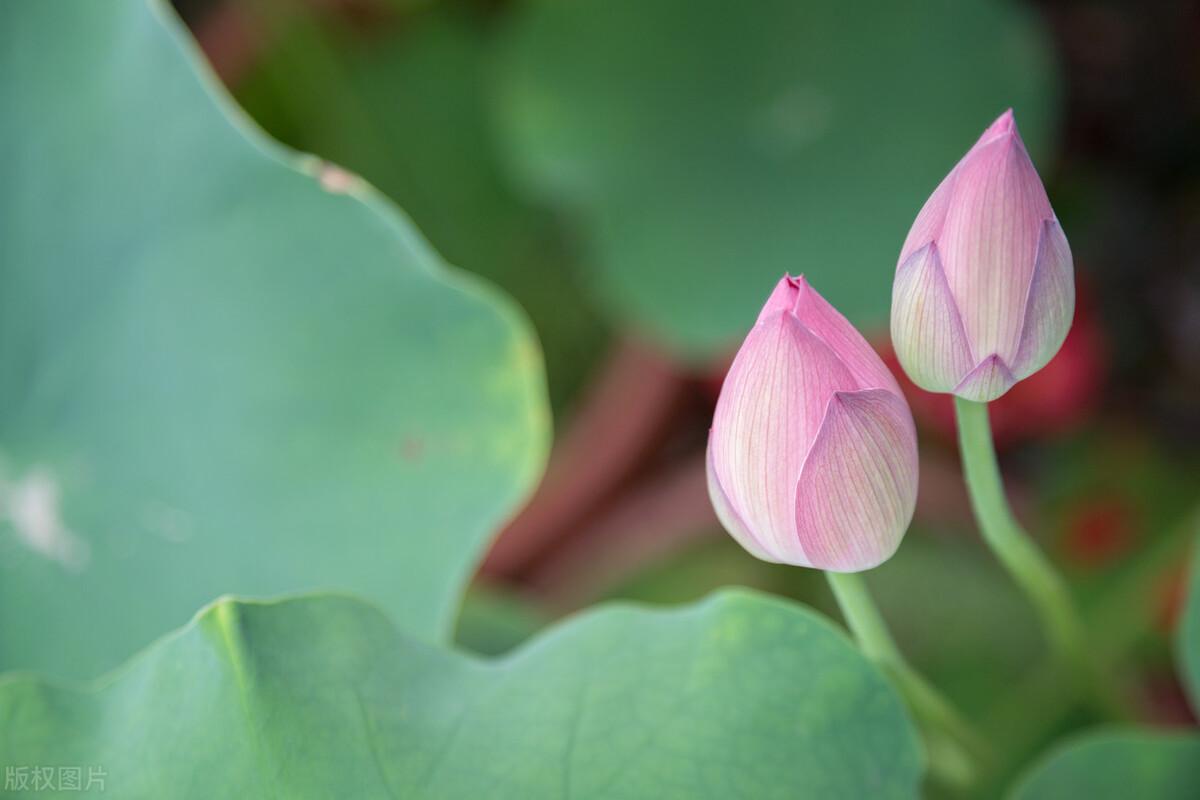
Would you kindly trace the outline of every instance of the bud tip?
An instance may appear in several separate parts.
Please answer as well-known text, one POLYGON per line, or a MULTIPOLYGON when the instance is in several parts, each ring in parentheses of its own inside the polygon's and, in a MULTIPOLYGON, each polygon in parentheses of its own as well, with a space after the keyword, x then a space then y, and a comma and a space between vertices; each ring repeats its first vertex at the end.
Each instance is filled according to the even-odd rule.
POLYGON ((981 137, 981 141, 990 141, 1004 137, 1019 137, 1014 115, 1012 108, 1009 108, 994 121, 987 129, 981 137))

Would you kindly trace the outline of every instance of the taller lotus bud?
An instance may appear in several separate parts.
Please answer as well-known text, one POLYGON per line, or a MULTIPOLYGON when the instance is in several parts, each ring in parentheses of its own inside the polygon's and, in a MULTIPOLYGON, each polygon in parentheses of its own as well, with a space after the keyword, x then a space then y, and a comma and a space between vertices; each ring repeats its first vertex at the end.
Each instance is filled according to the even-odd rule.
POLYGON ((1074 285, 1071 252, 1009 110, 993 123, 932 194, 919 213, 902 248, 894 281, 891 332, 898 360, 915 383, 928 391, 952 393, 968 400, 984 402, 999 398, 1016 382, 1043 368, 1060 348, 1070 326, 1074 309, 1074 285))
POLYGON ((709 437, 707 459, 709 494, 720 520, 733 537, 754 556, 767 561, 845 572, 861 571, 877 565, 893 555, 913 515, 918 474, 915 430, 911 414, 895 379, 856 329, 801 278, 784 277, 774 290, 734 360, 723 384, 709 437))

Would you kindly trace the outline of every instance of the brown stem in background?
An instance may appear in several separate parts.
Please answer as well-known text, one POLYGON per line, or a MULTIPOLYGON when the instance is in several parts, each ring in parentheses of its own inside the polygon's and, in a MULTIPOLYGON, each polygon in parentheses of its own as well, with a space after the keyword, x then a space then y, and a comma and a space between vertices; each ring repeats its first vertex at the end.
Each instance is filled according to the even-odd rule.
POLYGON ((656 474, 629 491, 582 529, 578 530, 529 575, 528 583, 541 599, 556 609, 569 610, 585 605, 607 589, 648 563, 660 560, 702 537, 719 535, 720 528, 707 495, 704 453, 700 452, 683 462, 656 474))
MULTIPOLYGON (((264 0, 234 2, 229 0, 214 6, 196 19, 186 19, 197 41, 220 79, 228 86, 234 86, 244 77, 273 42, 275 37, 290 21, 303 14, 319 13, 336 15, 344 21, 362 28, 377 27, 394 23, 397 9, 377 0, 264 0)), ((424 3, 413 1, 408 10, 414 10, 424 3)))
POLYGON ((619 341, 566 427, 558 433, 547 473, 530 503, 499 535, 481 568, 484 576, 514 578, 531 568, 540 557, 569 535, 627 482, 631 473, 660 444, 687 386, 685 377, 668 360, 633 339, 619 341))
MULTIPOLYGON (((666 558, 707 537, 723 535, 707 494, 704 455, 702 448, 650 474, 585 520, 526 574, 523 581, 539 600, 560 611, 573 610, 594 601, 612 587, 647 565, 666 558)), ((940 452, 921 455, 922 488, 918 498, 917 517, 923 524, 958 532, 972 520, 968 501, 955 461, 940 452)))
POLYGON ((266 31, 257 22, 256 16, 243 7, 232 3, 223 3, 194 23, 193 34, 217 75, 225 85, 232 86, 250 69, 267 45, 266 31))

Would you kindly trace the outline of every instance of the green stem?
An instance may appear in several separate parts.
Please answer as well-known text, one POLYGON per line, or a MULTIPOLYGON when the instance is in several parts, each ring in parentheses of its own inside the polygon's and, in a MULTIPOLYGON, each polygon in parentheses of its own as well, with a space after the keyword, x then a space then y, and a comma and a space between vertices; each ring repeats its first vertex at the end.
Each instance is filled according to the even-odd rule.
POLYGON ((979 403, 956 397, 955 402, 963 470, 974 513, 984 539, 999 560, 1030 599, 1040 616, 1048 639, 1057 656, 1074 668, 1086 664, 1082 624, 1061 577, 1016 520, 1007 501, 996 457, 986 403, 979 403))
POLYGON ((975 778, 977 762, 989 759, 989 749, 984 740, 967 720, 944 696, 909 665, 897 647, 860 574, 826 572, 827 578, 848 627, 864 655, 879 666, 895 683, 911 708, 925 734, 931 769, 949 783, 964 786, 975 778))

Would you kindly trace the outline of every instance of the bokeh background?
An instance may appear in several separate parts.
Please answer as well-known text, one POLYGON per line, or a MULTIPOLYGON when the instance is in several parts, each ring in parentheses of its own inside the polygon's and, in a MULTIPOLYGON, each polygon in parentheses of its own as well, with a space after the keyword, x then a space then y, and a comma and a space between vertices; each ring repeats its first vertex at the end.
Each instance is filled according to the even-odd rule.
MULTIPOLYGON (((820 574, 755 562, 720 532, 706 497, 703 459, 707 427, 726 364, 780 274, 803 273, 886 353, 891 276, 903 237, 926 196, 992 119, 1011 106, 1075 253, 1080 302, 1072 334, 1052 364, 993 405, 993 420, 1018 513, 1073 584, 1101 646, 1116 654, 1129 717, 1164 725, 1190 722, 1171 662, 1169 637, 1181 597, 1182 566, 1200 508, 1200 5, 1189 2, 1034 2, 926 0, 850 4, 828 0, 176 0, 216 71, 251 117, 281 141, 357 172, 397 202, 446 259, 501 286, 528 311, 544 348, 556 434, 550 467, 532 503, 497 537, 460 617, 459 640, 476 650, 501 653, 556 617, 609 597, 679 602, 731 583, 756 586, 833 611, 820 574)), ((922 440, 922 484, 915 523, 897 557, 868 577, 906 652, 962 705, 1028 752, 1089 719, 1047 701, 1045 719, 1005 718, 1015 681, 1043 656, 1032 614, 979 544, 959 476, 950 403, 909 386, 922 440)))

